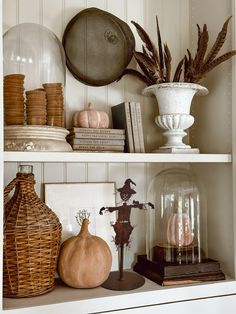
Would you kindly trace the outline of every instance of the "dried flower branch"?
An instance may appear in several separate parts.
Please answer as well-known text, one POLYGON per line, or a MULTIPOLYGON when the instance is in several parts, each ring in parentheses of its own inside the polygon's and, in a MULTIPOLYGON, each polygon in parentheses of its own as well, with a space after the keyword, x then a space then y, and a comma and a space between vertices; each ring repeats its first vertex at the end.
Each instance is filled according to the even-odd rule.
POLYGON ((75 216, 77 223, 81 226, 84 219, 89 219, 90 215, 90 214, 87 210, 83 209, 84 210, 79 210, 75 216))
MULTIPOLYGON (((236 50, 229 51, 218 57, 217 57, 226 39, 229 22, 231 18, 230 16, 224 23, 211 49, 207 54, 209 35, 206 24, 205 23, 202 30, 197 23, 198 37, 197 49, 194 58, 188 48, 185 56, 178 64, 173 77, 173 82, 179 82, 183 72, 183 82, 191 82, 195 83, 200 81, 205 75, 218 65, 236 55, 236 50)), ((157 36, 158 42, 157 49, 146 32, 137 22, 131 21, 135 27, 143 43, 142 52, 134 51, 134 56, 139 66, 143 73, 139 72, 138 70, 126 69, 122 74, 120 78, 124 75, 129 74, 137 77, 147 85, 157 84, 171 81, 171 62, 172 60, 171 53, 168 47, 167 43, 162 43, 161 35, 158 20, 156 16, 157 36)))

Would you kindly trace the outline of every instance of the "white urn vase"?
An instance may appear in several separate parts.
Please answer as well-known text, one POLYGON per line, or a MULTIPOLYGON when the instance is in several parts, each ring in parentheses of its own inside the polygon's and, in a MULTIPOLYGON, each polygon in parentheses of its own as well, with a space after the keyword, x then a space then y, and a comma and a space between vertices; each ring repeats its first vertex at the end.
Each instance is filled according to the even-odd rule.
POLYGON ((163 134, 167 138, 167 142, 156 150, 153 152, 172 153, 199 153, 199 148, 193 148, 189 145, 183 144, 182 138, 188 134, 184 131, 194 124, 194 117, 190 115, 190 109, 192 100, 195 95, 205 95, 208 93, 208 89, 198 84, 190 83, 175 83, 165 83, 152 85, 144 89, 142 94, 147 95, 154 94, 157 100, 159 111, 159 115, 155 119, 156 124, 160 127, 165 130, 163 134))

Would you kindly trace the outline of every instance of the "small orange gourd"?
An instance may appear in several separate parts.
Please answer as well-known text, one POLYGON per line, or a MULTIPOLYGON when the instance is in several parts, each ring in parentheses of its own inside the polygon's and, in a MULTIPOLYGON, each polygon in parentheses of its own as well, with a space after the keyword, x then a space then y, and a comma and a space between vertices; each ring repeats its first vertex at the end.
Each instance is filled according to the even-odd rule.
POLYGON ((112 257, 110 249, 106 242, 102 238, 89 234, 88 228, 89 220, 85 218, 82 223, 81 229, 78 235, 68 239, 62 244, 59 257, 58 267, 58 271, 61 278, 67 285, 76 288, 92 288, 101 285, 108 277, 111 269, 112 257))
POLYGON ((73 125, 74 127, 91 128, 108 128, 109 126, 109 118, 108 114, 104 111, 99 111, 92 108, 92 104, 90 103, 89 102, 88 107, 89 108, 74 113, 73 120, 73 125))

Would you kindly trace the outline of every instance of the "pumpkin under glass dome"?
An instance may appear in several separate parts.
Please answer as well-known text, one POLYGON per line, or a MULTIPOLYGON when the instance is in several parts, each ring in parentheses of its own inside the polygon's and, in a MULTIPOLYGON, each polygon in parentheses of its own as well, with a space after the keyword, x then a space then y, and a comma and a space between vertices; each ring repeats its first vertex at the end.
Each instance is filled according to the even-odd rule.
POLYGON ((167 169, 159 173, 152 181, 149 188, 150 197, 153 196, 152 201, 155 207, 155 211, 149 211, 148 228, 148 236, 147 255, 149 260, 169 263, 180 264, 201 263, 207 256, 206 218, 206 212, 203 191, 200 192, 200 183, 196 176, 191 171, 184 169, 167 169))
POLYGON ((207 241, 206 200, 204 190, 202 184, 194 173, 187 169, 177 168, 173 168, 162 171, 156 175, 150 183, 148 198, 155 208, 148 211, 147 250, 147 255, 138 255, 137 262, 134 266, 134 270, 157 283, 166 286, 206 281, 224 280, 226 275, 221 271, 219 262, 207 256, 207 241))

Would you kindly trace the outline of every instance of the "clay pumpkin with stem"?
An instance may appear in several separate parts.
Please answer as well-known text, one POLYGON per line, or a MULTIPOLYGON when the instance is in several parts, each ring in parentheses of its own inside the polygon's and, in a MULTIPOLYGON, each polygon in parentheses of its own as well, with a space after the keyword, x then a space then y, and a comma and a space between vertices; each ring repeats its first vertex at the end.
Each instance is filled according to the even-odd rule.
POLYGON ((73 118, 73 125, 74 127, 91 128, 108 128, 110 123, 108 114, 104 111, 100 111, 93 108, 93 104, 89 103, 87 108, 83 110, 74 113, 73 118))
POLYGON ((81 229, 78 235, 68 239, 62 244, 59 257, 58 270, 60 276, 64 283, 73 288, 93 288, 102 284, 108 277, 110 272, 112 261, 112 257, 110 249, 106 242, 102 238, 89 234, 88 228, 89 220, 85 218, 82 223, 81 229))

